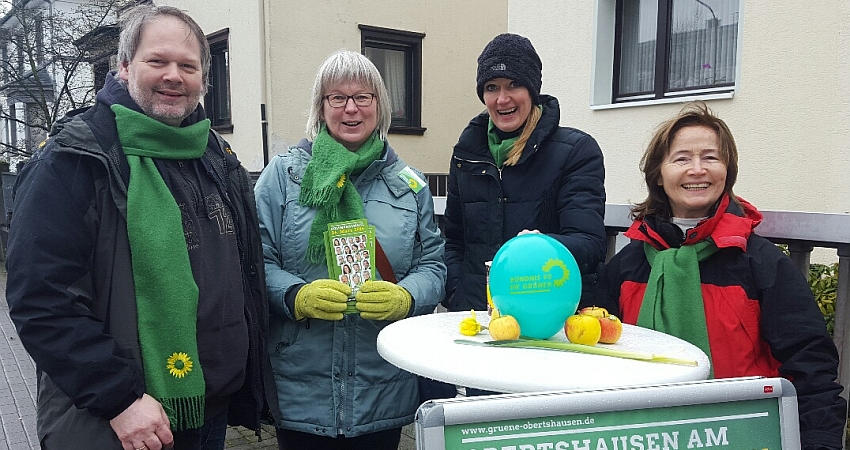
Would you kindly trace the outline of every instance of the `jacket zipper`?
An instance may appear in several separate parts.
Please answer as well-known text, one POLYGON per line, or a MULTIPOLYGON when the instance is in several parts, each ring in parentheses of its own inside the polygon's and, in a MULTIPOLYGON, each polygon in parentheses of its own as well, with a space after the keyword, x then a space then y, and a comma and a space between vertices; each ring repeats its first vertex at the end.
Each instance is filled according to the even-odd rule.
POLYGON ((650 245, 653 245, 656 249, 660 249, 669 248, 669 246, 662 243, 657 240, 650 235, 646 223, 640 223, 639 229, 646 237, 650 241, 650 245))
MULTIPOLYGON (((253 256, 250 243, 244 246, 240 239, 243 229, 249 225, 237 221, 237 210, 229 193, 231 185, 226 161, 222 157, 222 173, 216 176, 215 164, 212 160, 216 155, 210 155, 210 164, 213 178, 223 202, 227 207, 232 217, 240 261, 240 270, 246 267, 250 268, 253 263, 253 256)), ((262 396, 262 387, 259 397, 257 390, 258 386, 251 384, 251 394, 260 406, 265 400, 262 396)), ((242 290, 252 296, 250 301, 254 301, 250 284, 250 280, 246 279, 247 274, 243 273, 242 290)), ((258 437, 258 443, 261 439, 261 410, 254 413, 259 427, 253 431, 258 437)), ((233 195, 239 196, 245 187, 242 182, 243 178, 237 174, 235 182, 237 191, 233 195)), ((252 322, 261 320, 253 317, 253 313, 246 303, 245 308, 249 329, 252 322)), ((249 362, 253 353, 257 352, 257 343, 249 335, 249 362)), ((257 354, 257 360, 253 362, 258 373, 262 372, 262 361, 263 355, 257 354)), ((246 229, 245 236, 250 241, 249 234, 246 229)), ((261 386, 263 382, 261 378, 260 382, 261 386)))
POLYGON ((481 164, 485 164, 495 167, 498 172, 500 182, 502 179, 502 168, 499 167, 493 162, 482 160, 471 160, 465 159, 455 156, 454 159, 464 162, 469 163, 481 164))
MULTIPOLYGON (((343 344, 342 355, 342 360, 338 374, 340 385, 340 396, 339 419, 337 430, 337 435, 344 434, 345 422, 346 392, 346 387, 345 378, 346 372, 345 361, 348 359, 346 354, 348 345, 347 338, 349 334, 347 329, 343 331, 344 335, 342 340, 343 344)), ((348 318, 344 317, 343 321, 347 322, 348 318)), ((345 322, 341 326, 346 327, 345 322)), ((349 325, 353 327, 353 322, 349 325)), ((335 323, 334 328, 338 327, 335 323)))

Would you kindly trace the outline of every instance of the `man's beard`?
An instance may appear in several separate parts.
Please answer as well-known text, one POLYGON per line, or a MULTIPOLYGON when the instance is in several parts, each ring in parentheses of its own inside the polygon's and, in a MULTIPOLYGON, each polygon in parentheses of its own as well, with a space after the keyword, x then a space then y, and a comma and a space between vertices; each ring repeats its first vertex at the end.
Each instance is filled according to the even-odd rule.
POLYGON ((186 102, 185 107, 179 109, 178 105, 172 105, 154 102, 154 97, 158 89, 165 89, 179 92, 186 96, 186 90, 182 87, 172 87, 164 85, 157 86, 143 91, 138 85, 132 83, 128 83, 128 90, 132 98, 139 106, 146 115, 168 125, 177 126, 196 109, 200 98, 198 94, 193 102, 190 96, 184 98, 186 102))

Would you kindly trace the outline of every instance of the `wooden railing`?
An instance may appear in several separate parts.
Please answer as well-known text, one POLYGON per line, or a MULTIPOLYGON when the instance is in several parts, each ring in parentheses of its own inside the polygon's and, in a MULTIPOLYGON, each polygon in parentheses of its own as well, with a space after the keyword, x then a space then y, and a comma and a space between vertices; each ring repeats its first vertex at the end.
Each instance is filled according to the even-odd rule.
MULTIPOLYGON (((850 314, 850 215, 840 214, 782 211, 761 211, 765 218, 756 230, 758 234, 778 244, 787 244, 790 256, 802 273, 808 277, 811 253, 815 247, 836 249, 839 263, 833 338, 840 356, 839 381, 845 387, 843 395, 847 399, 850 385, 850 314)), ((605 222, 608 239, 608 260, 618 251, 617 236, 628 229, 632 222, 629 217, 630 205, 620 204, 606 204, 605 222)), ((439 216, 443 215, 445 208, 445 197, 434 197, 435 213, 439 216)))

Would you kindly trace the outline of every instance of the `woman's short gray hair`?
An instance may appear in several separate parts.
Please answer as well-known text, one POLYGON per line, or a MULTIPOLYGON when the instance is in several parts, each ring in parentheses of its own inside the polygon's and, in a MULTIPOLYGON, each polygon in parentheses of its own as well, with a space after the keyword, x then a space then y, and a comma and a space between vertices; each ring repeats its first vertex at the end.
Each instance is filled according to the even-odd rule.
POLYGON ((200 61, 202 69, 204 87, 208 86, 208 81, 211 58, 209 44, 201 28, 187 13, 175 7, 163 5, 159 6, 152 4, 141 4, 124 13, 121 19, 121 28, 117 56, 119 66, 131 62, 137 50, 142 38, 142 29, 144 25, 162 16, 172 16, 185 23, 200 45, 200 61))
POLYGON ((339 50, 328 57, 319 68, 312 90, 311 103, 306 130, 309 139, 313 140, 319 132, 323 123, 324 96, 331 90, 340 85, 349 82, 358 82, 376 95, 378 120, 376 128, 382 140, 386 140, 387 133, 391 122, 391 108, 388 93, 380 73, 373 63, 365 56, 356 52, 344 50, 339 50))

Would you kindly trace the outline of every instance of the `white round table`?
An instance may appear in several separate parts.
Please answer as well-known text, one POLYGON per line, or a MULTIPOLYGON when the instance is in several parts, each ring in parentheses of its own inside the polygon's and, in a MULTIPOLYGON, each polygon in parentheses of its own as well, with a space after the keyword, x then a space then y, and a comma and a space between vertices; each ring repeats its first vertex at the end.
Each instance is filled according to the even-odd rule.
MULTIPOLYGON (((438 313, 408 318, 389 325, 380 332, 377 341, 377 349, 383 358, 398 367, 421 376, 457 385, 507 393, 604 388, 705 380, 709 374, 709 362, 707 356, 697 347, 678 338, 651 330, 624 324, 622 337, 615 345, 596 344, 615 349, 647 352, 677 358, 697 361, 696 367, 643 361, 571 352, 540 349, 488 347, 456 344, 455 339, 468 339, 484 342, 492 339, 486 330, 473 337, 462 336, 458 330, 462 319, 470 316, 469 312, 438 313)), ((478 321, 484 325, 490 322, 486 312, 476 312, 478 321)), ((560 332, 549 340, 567 341, 564 333, 560 332)))

